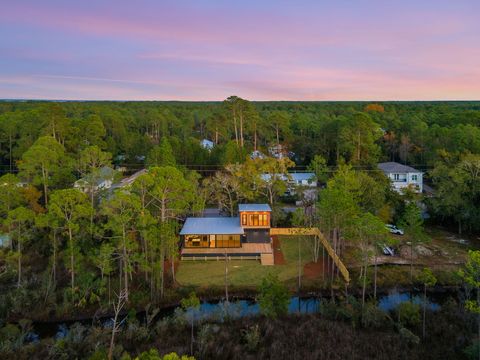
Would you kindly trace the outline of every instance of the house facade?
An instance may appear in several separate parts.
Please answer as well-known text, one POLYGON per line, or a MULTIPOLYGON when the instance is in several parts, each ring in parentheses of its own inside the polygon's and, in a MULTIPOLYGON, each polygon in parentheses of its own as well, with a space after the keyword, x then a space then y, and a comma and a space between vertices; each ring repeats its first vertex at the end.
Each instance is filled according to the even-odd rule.
POLYGON ((78 180, 74 184, 74 188, 78 189, 83 192, 87 193, 91 191, 91 190, 96 191, 110 189, 112 186, 114 179, 115 171, 111 168, 106 166, 101 168, 96 172, 88 175, 78 180))
POLYGON ((256 258, 264 257, 271 254, 273 262, 273 254, 270 237, 271 209, 268 204, 240 204, 238 209, 239 217, 191 217, 187 218, 180 232, 182 248, 181 253, 182 259, 199 257, 212 258, 225 255, 232 256, 256 258))
POLYGON ((378 168, 383 171, 386 176, 390 179, 393 189, 401 194, 402 189, 409 188, 413 190, 418 193, 423 193, 423 173, 420 171, 409 166, 404 165, 396 162, 387 162, 383 163, 379 163, 378 168))

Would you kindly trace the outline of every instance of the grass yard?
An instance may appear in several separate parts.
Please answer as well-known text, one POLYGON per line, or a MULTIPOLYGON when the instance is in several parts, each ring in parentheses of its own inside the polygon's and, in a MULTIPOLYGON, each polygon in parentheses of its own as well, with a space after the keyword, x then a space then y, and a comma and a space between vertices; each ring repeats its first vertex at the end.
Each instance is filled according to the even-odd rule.
MULTIPOLYGON (((288 282, 295 279, 298 275, 298 242, 300 239, 301 263, 302 272, 304 265, 312 260, 312 256, 309 238, 305 238, 294 236, 278 236, 286 262, 284 265, 266 266, 262 266, 259 261, 247 260, 242 261, 238 260, 232 260, 228 262, 228 277, 230 286, 245 287, 255 287, 259 285, 261 281, 269 272, 277 275, 281 281, 288 282)), ((224 273, 225 265, 224 261, 208 260, 210 261, 181 261, 177 273, 177 280, 179 284, 186 286, 190 286, 211 287, 224 285, 224 273)))

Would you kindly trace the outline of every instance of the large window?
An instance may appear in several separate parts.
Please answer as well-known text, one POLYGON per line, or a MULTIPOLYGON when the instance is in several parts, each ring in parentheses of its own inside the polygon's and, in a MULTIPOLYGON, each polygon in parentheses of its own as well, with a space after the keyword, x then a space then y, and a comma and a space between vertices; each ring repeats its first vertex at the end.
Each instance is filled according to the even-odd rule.
POLYGON ((208 247, 209 247, 209 235, 185 235, 185 247, 191 248, 208 247))
POLYGON ((245 225, 243 226, 247 225, 247 214, 243 213, 242 216, 242 225, 245 225))
POLYGON ((269 226, 268 219, 268 215, 266 214, 249 214, 248 217, 248 226, 269 226))
POLYGON ((219 248, 240 247, 241 247, 240 239, 240 235, 216 235, 216 247, 219 248))

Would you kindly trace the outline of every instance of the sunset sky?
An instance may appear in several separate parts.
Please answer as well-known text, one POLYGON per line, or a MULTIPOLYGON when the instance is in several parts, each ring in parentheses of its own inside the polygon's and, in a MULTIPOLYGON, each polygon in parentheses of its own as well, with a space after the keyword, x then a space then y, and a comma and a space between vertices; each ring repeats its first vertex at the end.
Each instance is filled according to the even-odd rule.
POLYGON ((250 100, 393 100, 480 99, 480 0, 385 0, 381 1, 365 0, 308 1, 256 0, 229 1, 95 0, 14 0, 2 2, 0 10, 0 98, 9 99, 174 100, 222 100, 234 94, 250 100))

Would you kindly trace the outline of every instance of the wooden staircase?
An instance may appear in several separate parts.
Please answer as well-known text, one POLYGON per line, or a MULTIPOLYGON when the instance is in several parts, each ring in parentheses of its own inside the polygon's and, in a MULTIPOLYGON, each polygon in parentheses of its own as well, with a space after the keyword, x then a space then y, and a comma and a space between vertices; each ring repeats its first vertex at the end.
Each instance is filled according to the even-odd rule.
POLYGON ((274 257, 273 253, 262 253, 261 256, 261 264, 269 266, 274 265, 274 257))

